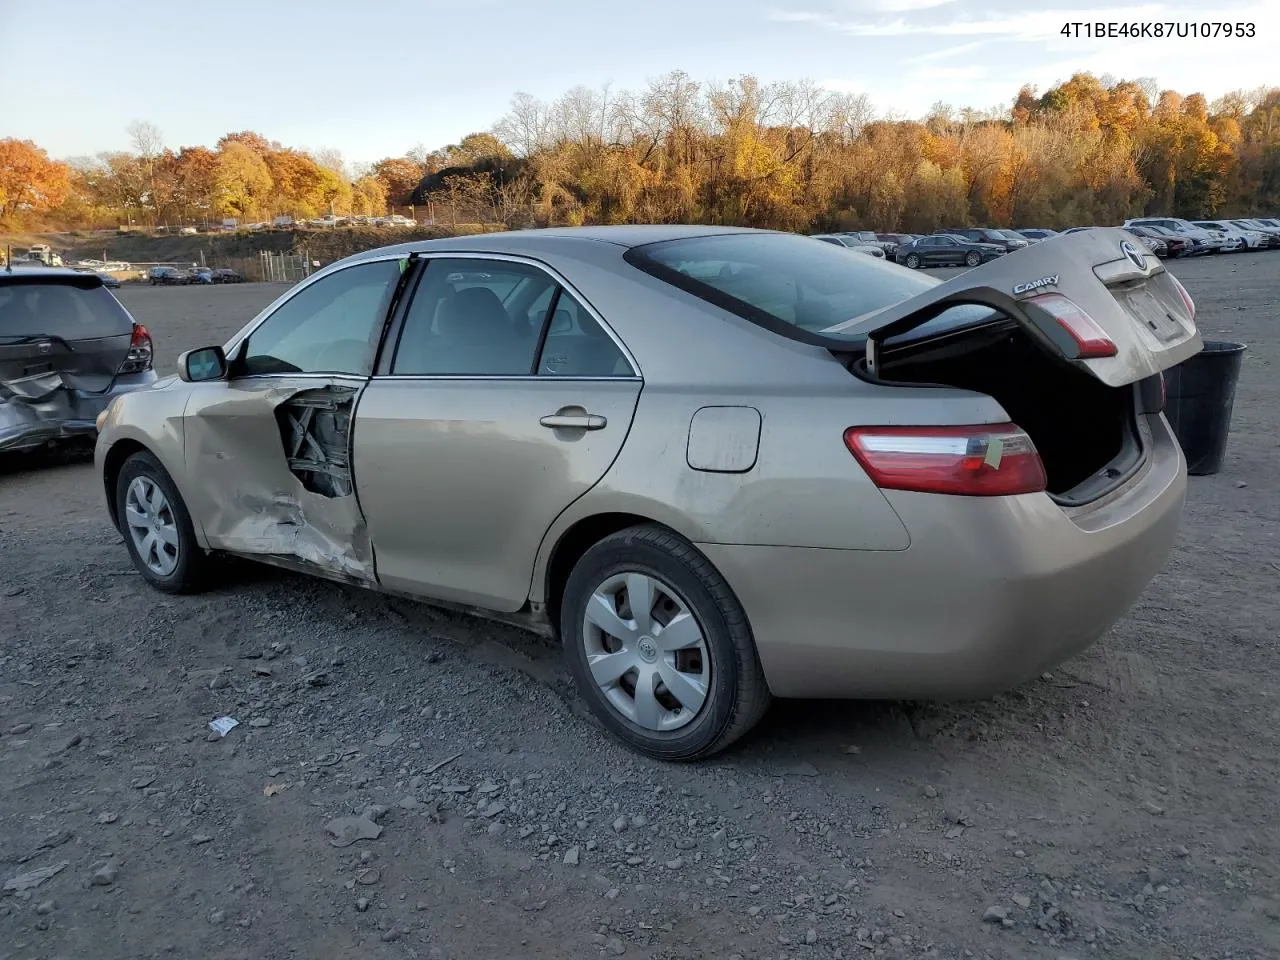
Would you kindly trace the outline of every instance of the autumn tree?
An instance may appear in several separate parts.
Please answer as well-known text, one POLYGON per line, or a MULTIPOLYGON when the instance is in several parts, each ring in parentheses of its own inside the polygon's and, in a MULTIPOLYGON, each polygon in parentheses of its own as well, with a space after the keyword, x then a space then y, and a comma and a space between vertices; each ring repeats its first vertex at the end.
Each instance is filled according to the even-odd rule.
POLYGON ((66 198, 70 184, 70 170, 67 164, 51 160, 46 152, 30 140, 0 139, 0 216, 8 218, 23 210, 30 210, 37 213, 47 211, 59 205, 66 198))
POLYGON ((270 169, 263 157, 251 146, 240 140, 231 140, 222 144, 219 151, 215 176, 215 208, 218 214, 226 217, 249 218, 264 208, 269 202, 273 185, 270 169))
POLYGON ((372 174, 381 185, 387 202, 394 206, 403 206, 409 204, 411 195, 426 174, 426 170, 422 164, 406 156, 397 158, 384 158, 373 165, 372 174))

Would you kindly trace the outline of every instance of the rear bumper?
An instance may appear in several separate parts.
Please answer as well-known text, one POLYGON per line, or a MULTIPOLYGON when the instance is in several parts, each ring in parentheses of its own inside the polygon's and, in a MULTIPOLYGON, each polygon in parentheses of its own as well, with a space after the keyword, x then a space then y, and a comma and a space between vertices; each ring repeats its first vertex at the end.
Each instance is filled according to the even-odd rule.
POLYGON ((1103 504, 1071 517, 1042 494, 1008 498, 959 498, 892 492, 886 494, 912 534, 912 546, 899 552, 807 549, 699 544, 729 582, 746 609, 771 691, 781 697, 956 699, 989 695, 1020 684, 1088 647, 1124 615, 1165 563, 1177 536, 1186 488, 1185 460, 1163 417, 1152 418, 1152 455, 1140 474, 1103 504))
POLYGON ((40 402, 18 398, 0 399, 0 451, 11 452, 37 448, 55 442, 80 438, 93 438, 97 435, 96 418, 117 396, 143 387, 156 380, 154 371, 118 378, 110 390, 98 395, 65 388, 58 389, 40 402))

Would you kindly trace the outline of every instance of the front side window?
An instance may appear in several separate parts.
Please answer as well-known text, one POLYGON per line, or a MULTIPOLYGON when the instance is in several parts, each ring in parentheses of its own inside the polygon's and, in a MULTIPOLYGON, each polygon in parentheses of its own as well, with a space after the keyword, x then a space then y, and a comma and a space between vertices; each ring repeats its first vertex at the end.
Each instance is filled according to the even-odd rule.
POLYGON ((367 376, 371 373, 378 340, 403 268, 397 259, 356 264, 315 281, 290 298, 250 334, 235 375, 322 373, 367 376))

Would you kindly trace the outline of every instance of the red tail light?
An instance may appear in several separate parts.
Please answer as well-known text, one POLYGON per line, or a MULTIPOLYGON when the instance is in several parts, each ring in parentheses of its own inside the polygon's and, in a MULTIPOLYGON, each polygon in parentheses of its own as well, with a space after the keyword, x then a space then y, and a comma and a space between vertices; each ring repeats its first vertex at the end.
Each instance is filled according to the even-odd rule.
POLYGON ((843 433, 846 446, 879 488, 965 496, 1006 496, 1044 491, 1047 476, 1031 438, 1013 423, 990 425, 918 427, 851 427, 843 433))
POLYGON ((1027 299, 1026 303, 1033 304, 1052 316, 1076 343, 1079 349, 1079 359, 1095 359, 1117 356, 1118 347, 1103 328, 1098 325, 1089 315, 1072 301, 1060 294, 1045 294, 1027 299))
POLYGON ((1167 274, 1172 280, 1176 290, 1183 301, 1193 319, 1195 318, 1196 308, 1194 302, 1186 289, 1180 281, 1171 273, 1167 274))
POLYGON ((133 374, 140 373, 152 369, 153 363, 153 350, 152 339, 146 327, 139 323, 135 323, 128 353, 116 375, 133 374))

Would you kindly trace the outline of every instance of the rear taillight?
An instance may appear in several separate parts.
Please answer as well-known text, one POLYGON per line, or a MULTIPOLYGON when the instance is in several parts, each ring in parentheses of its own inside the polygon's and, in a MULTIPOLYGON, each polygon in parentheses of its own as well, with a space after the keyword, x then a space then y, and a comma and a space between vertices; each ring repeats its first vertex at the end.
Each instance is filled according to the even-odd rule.
POLYGON ((1192 318, 1194 319, 1196 311, 1195 305, 1187 290, 1173 274, 1168 273, 1178 293, 1188 310, 1192 318))
POLYGON ((141 373, 151 369, 153 365, 153 354, 152 339, 147 329, 141 324, 135 322, 128 354, 118 370, 118 375, 141 373))
POLYGON ((1071 337, 1077 345, 1079 352, 1077 359, 1096 359, 1116 356, 1119 348, 1102 327, 1070 299, 1059 294, 1045 294, 1030 298, 1024 302, 1034 305, 1050 315, 1071 337))
POLYGON ((1044 491, 1047 482, 1043 465, 1030 437, 1013 423, 990 425, 915 427, 851 427, 843 433, 846 446, 879 488, 965 496, 1005 496, 1044 491))

